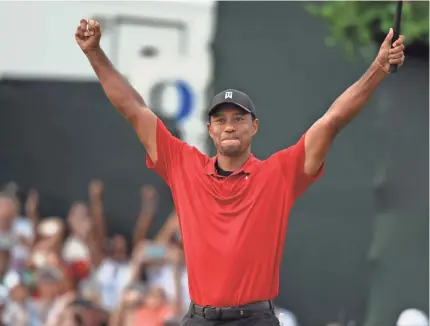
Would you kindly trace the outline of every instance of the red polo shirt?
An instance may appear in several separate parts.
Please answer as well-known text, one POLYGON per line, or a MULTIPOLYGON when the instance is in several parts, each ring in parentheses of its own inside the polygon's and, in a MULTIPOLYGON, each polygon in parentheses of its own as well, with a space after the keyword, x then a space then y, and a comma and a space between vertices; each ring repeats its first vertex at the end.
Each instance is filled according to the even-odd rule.
POLYGON ((158 173, 170 187, 179 218, 182 235, 189 281, 190 298, 195 304, 220 307, 241 305, 257 301, 274 299, 278 295, 279 281, 279 273, 289 213, 295 201, 322 173, 322 168, 317 178, 311 178, 304 173, 304 135, 295 145, 280 151, 262 162, 252 155, 242 168, 226 178, 217 175, 214 164, 216 158, 211 158, 171 135, 162 122, 157 120, 157 161, 155 166, 147 155, 147 165, 158 173))

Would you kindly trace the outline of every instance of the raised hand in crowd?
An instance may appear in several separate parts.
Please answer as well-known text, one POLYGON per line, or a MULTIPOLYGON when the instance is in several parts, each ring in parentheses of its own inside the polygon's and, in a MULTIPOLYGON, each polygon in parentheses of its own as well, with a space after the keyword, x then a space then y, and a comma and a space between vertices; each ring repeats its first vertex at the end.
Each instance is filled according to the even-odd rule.
POLYGON ((167 245, 174 235, 180 231, 179 228, 179 222, 177 214, 175 209, 174 208, 168 217, 165 223, 155 237, 154 241, 159 244, 166 245, 167 245))
POLYGON ((102 195, 104 189, 104 185, 102 181, 97 179, 95 179, 90 182, 89 187, 89 200, 90 214, 92 218, 94 226, 94 235, 100 250, 103 250, 106 243, 107 237, 107 231, 106 222, 104 214, 102 195))
POLYGON ((141 189, 140 193, 141 195, 141 208, 139 216, 137 221, 135 230, 133 236, 133 244, 135 245, 142 241, 146 239, 149 228, 153 218, 155 216, 158 200, 158 193, 154 187, 150 185, 144 185, 141 189))
POLYGON ((37 224, 39 218, 39 214, 38 210, 39 206, 39 195, 37 190, 35 189, 30 189, 28 193, 27 199, 25 203, 25 213, 26 217, 30 219, 34 224, 37 224))
POLYGON ((37 226, 39 222, 39 210, 38 212, 39 204, 39 192, 35 189, 29 190, 25 204, 25 215, 31 222, 32 228, 32 232, 36 237, 36 239, 32 239, 23 235, 19 236, 20 243, 28 247, 32 246, 36 243, 37 237, 37 226))
POLYGON ((104 188, 104 185, 102 181, 98 179, 92 179, 89 185, 89 194, 90 198, 94 198, 97 199, 101 198, 102 193, 104 188))

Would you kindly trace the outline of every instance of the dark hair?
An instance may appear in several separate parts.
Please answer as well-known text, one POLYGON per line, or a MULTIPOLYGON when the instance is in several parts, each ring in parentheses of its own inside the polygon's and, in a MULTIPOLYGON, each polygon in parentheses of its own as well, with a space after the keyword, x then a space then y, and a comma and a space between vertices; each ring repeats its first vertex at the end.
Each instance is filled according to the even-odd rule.
MULTIPOLYGON (((88 309, 92 311, 97 311, 101 309, 93 302, 89 300, 81 299, 78 298, 70 303, 68 307, 82 307, 88 309)), ((81 315, 77 313, 75 313, 73 317, 75 323, 79 326, 86 326, 83 319, 81 315)), ((101 321, 97 324, 91 326, 108 326, 108 321, 101 321)))

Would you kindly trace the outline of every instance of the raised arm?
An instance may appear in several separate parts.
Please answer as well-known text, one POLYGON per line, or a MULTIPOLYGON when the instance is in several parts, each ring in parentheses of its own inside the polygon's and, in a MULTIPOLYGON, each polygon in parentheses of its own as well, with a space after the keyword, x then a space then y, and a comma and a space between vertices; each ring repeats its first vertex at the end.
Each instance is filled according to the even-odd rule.
POLYGON ((150 226, 152 220, 155 214, 156 210, 158 195, 156 189, 152 186, 147 185, 142 187, 141 191, 141 195, 142 201, 141 210, 136 224, 133 236, 133 246, 134 246, 143 241, 146 240, 148 230, 150 226))
POLYGON ((95 72, 107 96, 115 108, 131 123, 140 139, 153 163, 155 164, 157 160, 156 135, 157 121, 156 115, 147 107, 143 99, 114 67, 103 51, 100 47, 101 31, 100 25, 93 20, 88 20, 82 19, 75 33, 75 39, 82 50, 87 57, 95 72))
POLYGON ((404 61, 404 35, 400 36, 393 44, 393 49, 391 43, 393 35, 393 30, 391 29, 381 46, 378 54, 375 60, 363 76, 340 96, 336 100, 322 118, 315 122, 307 132, 305 139, 305 153, 304 172, 308 175, 312 177, 317 175, 323 163, 325 157, 328 152, 332 142, 336 135, 360 112, 371 97, 373 93, 389 72, 390 64, 395 64, 402 65, 404 61))
POLYGON ((92 180, 89 185, 89 207, 92 219, 94 224, 93 226, 95 238, 97 244, 101 251, 103 250, 107 239, 106 222, 104 212, 102 195, 103 191, 103 182, 99 180, 92 180))

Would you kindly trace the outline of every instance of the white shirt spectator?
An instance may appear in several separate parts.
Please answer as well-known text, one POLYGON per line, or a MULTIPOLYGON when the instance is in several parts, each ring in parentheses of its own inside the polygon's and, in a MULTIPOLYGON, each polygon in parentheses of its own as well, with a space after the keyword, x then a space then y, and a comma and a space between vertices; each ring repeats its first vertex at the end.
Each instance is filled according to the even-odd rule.
POLYGON ((11 259, 13 268, 21 269, 22 265, 26 262, 29 257, 30 253, 30 249, 24 245, 19 242, 19 238, 22 237, 26 238, 31 241, 33 241, 35 237, 33 227, 31 220, 25 217, 20 216, 14 219, 12 227, 12 233, 15 239, 15 243, 16 243, 13 247, 11 251, 11 259))
POLYGON ((64 260, 69 263, 72 263, 76 261, 86 261, 90 259, 90 253, 88 247, 82 240, 72 235, 65 240, 63 247, 62 255, 64 260))
MULTIPOLYGON (((156 286, 162 288, 165 292, 169 301, 175 300, 176 296, 173 266, 171 265, 165 265, 163 266, 151 267, 147 269, 148 281, 151 286, 156 286)), ((181 276, 181 291, 182 301, 184 312, 188 309, 190 303, 190 299, 188 285, 188 276, 185 267, 181 276)))
POLYGON ((129 262, 118 262, 111 259, 105 259, 96 272, 95 277, 100 286, 101 292, 101 304, 106 310, 111 311, 115 309, 119 303, 120 298, 122 292, 129 283, 131 279, 131 270, 129 262))
POLYGON ((22 304, 10 301, 6 305, 3 314, 2 322, 8 326, 43 326, 38 316, 37 310, 32 301, 28 299, 28 301, 22 304))
MULTIPOLYGON (((9 326, 43 326, 39 318, 37 310, 33 300, 31 298, 22 303, 12 301, 8 298, 3 314, 2 319, 3 324, 9 326)), ((3 280, 3 286, 6 291, 9 292, 15 287, 21 284, 22 281, 19 274, 15 271, 8 271, 3 280)))

